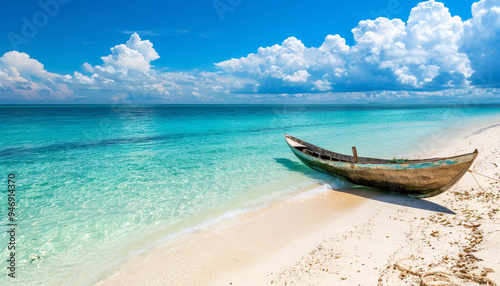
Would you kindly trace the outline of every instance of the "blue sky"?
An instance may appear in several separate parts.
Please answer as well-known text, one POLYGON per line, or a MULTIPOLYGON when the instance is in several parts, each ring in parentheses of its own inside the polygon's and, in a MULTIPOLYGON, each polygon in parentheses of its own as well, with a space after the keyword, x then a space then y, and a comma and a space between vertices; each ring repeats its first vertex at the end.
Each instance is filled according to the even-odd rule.
POLYGON ((104 103, 136 101, 149 103, 232 102, 348 102, 385 100, 440 101, 456 101, 468 96, 480 96, 495 101, 498 97, 498 58, 500 4, 498 0, 483 0, 477 3, 475 16, 470 12, 474 1, 431 1, 425 2, 396 0, 378 1, 246 1, 238 0, 192 1, 144 1, 137 3, 118 1, 43 0, 39 1, 3 1, 0 15, 2 20, 0 45, 0 103, 104 103))

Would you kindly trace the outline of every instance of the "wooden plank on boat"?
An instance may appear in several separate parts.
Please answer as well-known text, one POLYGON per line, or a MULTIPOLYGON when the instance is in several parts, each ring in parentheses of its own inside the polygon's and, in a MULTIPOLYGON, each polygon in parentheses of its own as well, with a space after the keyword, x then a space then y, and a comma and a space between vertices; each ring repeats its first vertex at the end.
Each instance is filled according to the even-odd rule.
POLYGON ((352 149, 354 158, 354 162, 357 163, 358 163, 358 158, 357 151, 355 146, 352 146, 352 149))

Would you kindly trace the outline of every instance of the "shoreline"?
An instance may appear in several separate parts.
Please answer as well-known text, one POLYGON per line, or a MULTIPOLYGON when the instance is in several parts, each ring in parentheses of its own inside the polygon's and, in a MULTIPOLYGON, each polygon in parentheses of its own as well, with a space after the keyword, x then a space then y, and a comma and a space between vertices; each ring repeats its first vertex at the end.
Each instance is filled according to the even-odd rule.
MULTIPOLYGON (((280 252, 284 245, 290 245, 297 241, 320 231, 324 232, 329 220, 335 221, 341 218, 346 214, 357 210, 367 199, 347 193, 335 193, 329 190, 303 198, 295 198, 274 204, 261 210, 247 213, 236 218, 227 220, 205 229, 186 234, 177 240, 183 243, 165 243, 133 258, 121 266, 117 272, 96 284, 99 285, 113 285, 123 283, 137 285, 142 283, 153 284, 157 281, 170 285, 201 285, 211 282, 215 282, 216 278, 225 276, 265 260, 269 253, 280 252), (196 272, 196 277, 191 276, 196 272)), ((319 186, 314 186, 300 194, 305 194, 319 186)), ((303 252, 294 251, 297 259, 303 252)), ((380 195, 373 191, 372 196, 380 195)))
MULTIPOLYGON (((164 244, 137 256, 126 262, 115 273, 99 281, 97 285, 142 284, 199 285, 205 284, 222 285, 264 285, 272 282, 277 284, 292 283, 321 284, 327 281, 350 285, 355 282, 365 285, 375 285, 386 277, 386 283, 401 283, 396 270, 382 273, 380 267, 393 260, 404 248, 402 244, 409 245, 413 238, 399 231, 409 224, 423 231, 422 227, 414 217, 422 217, 422 223, 443 216, 450 222, 454 208, 453 197, 459 188, 475 188, 469 172, 451 189, 439 196, 424 200, 414 199, 366 190, 357 189, 331 191, 292 201, 281 202, 257 212, 247 214, 185 236, 186 241, 175 246, 164 244), (372 244, 370 249, 358 244, 373 235, 373 240, 387 246, 383 247, 372 244), (376 257, 380 260, 358 264, 362 259, 368 257, 376 257), (381 235, 378 226, 388 230, 386 235, 381 235), (403 214, 403 218, 391 218, 398 214, 403 214), (357 275, 349 271, 357 267, 357 275), (358 248, 351 251, 341 248, 358 248), (322 270, 315 269, 318 264, 322 270), (393 259, 386 259, 392 254, 393 259), (331 204, 337 204, 334 209, 331 204)), ((499 123, 472 129, 464 130, 449 140, 451 146, 436 150, 450 156, 454 153, 465 153, 457 150, 471 148, 460 143, 500 131, 499 123), (456 139, 467 135, 460 141, 456 139)), ((479 146, 480 154, 473 166, 474 170, 482 165, 480 161, 496 142, 489 142, 489 147, 479 146)), ((496 265, 490 276, 500 279, 500 266, 496 265)), ((406 269, 403 273, 410 279, 407 269, 398 264, 395 268, 406 269)), ((500 245, 500 238, 492 240, 500 245)), ((478 141, 487 145, 484 139, 478 141)))

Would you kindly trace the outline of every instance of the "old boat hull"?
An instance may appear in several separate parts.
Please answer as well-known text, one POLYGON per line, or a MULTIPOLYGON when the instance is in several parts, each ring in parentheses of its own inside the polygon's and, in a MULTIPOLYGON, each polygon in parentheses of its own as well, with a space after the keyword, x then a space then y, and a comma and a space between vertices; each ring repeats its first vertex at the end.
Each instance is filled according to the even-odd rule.
POLYGON ((353 157, 332 152, 318 147, 293 137, 286 135, 287 142, 294 154, 305 164, 313 169, 344 179, 352 183, 375 188, 390 192, 416 197, 428 197, 437 195, 445 191, 455 184, 468 170, 477 156, 477 149, 475 152, 458 156, 445 158, 436 158, 424 160, 408 160, 403 163, 395 163, 388 160, 359 157, 359 162, 355 162, 353 157))

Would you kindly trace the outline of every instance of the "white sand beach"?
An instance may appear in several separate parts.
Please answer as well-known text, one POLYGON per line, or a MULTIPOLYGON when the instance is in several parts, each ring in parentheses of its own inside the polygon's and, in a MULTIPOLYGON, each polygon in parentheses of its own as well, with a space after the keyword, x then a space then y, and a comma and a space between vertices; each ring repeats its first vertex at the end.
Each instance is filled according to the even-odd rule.
MULTIPOLYGON (((448 191, 438 196, 425 199, 416 199, 359 188, 331 191, 306 198, 283 202, 258 212, 244 215, 234 220, 185 236, 182 243, 161 245, 146 253, 138 255, 123 265, 114 273, 100 281, 97 285, 493 285, 500 284, 500 182, 476 174, 466 173, 464 177, 448 191)), ((420 154, 445 157, 479 150, 479 155, 471 169, 479 173, 500 181, 500 124, 482 128, 473 133, 458 138, 444 148, 433 150, 431 154, 420 154)))

